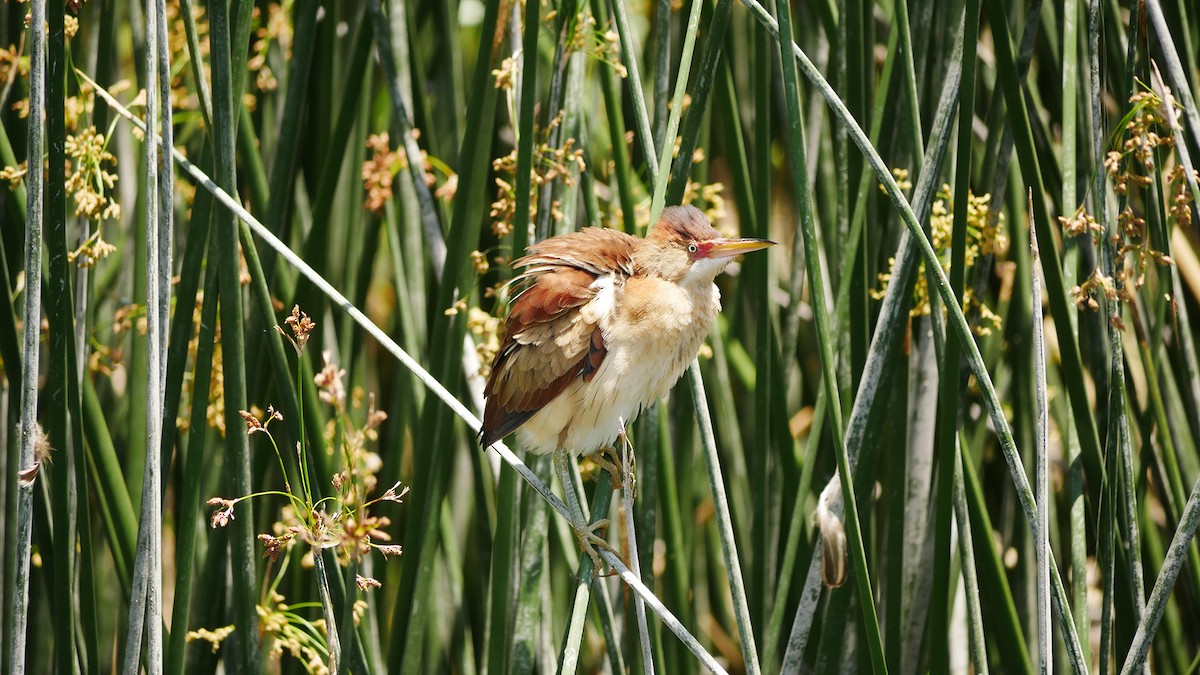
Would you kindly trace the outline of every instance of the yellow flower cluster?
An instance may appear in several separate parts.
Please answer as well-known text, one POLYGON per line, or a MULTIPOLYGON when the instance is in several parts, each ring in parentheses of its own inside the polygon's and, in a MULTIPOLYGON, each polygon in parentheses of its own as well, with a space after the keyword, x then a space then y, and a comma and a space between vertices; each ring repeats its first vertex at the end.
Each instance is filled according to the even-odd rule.
MULTIPOLYGON (((1009 241, 1005 232, 1003 213, 991 210, 991 194, 976 195, 969 191, 966 205, 967 239, 964 261, 969 275, 982 255, 1001 257, 1007 252, 1009 241)), ((943 184, 931 209, 930 221, 933 246, 945 271, 949 272, 954 213, 950 186, 943 184)), ((1001 319, 968 287, 963 298, 965 314, 976 317, 973 330, 979 336, 989 335, 1001 327, 1001 319)), ((923 261, 918 269, 910 316, 928 315, 930 311, 928 283, 923 261)), ((879 300, 884 297, 896 263, 895 258, 890 258, 888 272, 878 274, 879 288, 871 291, 872 298, 879 300)), ((893 173, 899 180, 906 181, 908 175, 893 173)))
MULTIPOLYGON (((689 180, 682 200, 682 204, 690 204, 702 210, 711 222, 716 223, 722 220, 726 215, 724 198, 722 194, 725 186, 721 183, 703 184, 689 180)), ((696 153, 702 153, 702 149, 697 149, 696 153)))
POLYGON ((73 197, 75 204, 75 214, 95 221, 114 220, 120 217, 120 205, 110 198, 118 177, 105 167, 116 163, 116 157, 107 151, 107 139, 92 126, 76 134, 66 136, 65 149, 71 163, 71 172, 66 181, 66 189, 73 197))
MULTIPOLYGON (((1109 277, 1097 268, 1081 283, 1070 290, 1077 306, 1095 311, 1099 309, 1098 296, 1102 295, 1110 300, 1129 299, 1129 292, 1139 290, 1145 283, 1147 271, 1153 265, 1161 266, 1175 264, 1171 257, 1153 247, 1150 233, 1141 209, 1142 193, 1152 189, 1156 180, 1160 180, 1158 149, 1174 147, 1173 130, 1167 122, 1166 106, 1176 106, 1174 100, 1165 100, 1153 91, 1146 89, 1133 94, 1129 100, 1131 107, 1114 142, 1114 149, 1107 153, 1103 162, 1105 171, 1113 183, 1113 191, 1121 196, 1124 206, 1117 216, 1117 228, 1110 241, 1115 250, 1113 276, 1109 277)), ((1167 209, 1167 223, 1186 228, 1191 222, 1191 197, 1184 170, 1178 165, 1165 173, 1171 196, 1167 209)), ((1080 207, 1071 218, 1058 218, 1067 236, 1090 235, 1098 244, 1106 229, 1080 207)))

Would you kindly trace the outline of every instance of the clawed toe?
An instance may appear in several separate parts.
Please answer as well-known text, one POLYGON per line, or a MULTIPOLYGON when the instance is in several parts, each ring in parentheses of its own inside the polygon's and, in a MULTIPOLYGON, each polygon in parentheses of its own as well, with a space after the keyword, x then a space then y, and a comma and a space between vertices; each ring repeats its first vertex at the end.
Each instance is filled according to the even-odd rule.
POLYGON ((605 550, 617 554, 616 550, 612 546, 599 532, 606 529, 609 525, 609 520, 604 519, 591 523, 576 522, 573 526, 581 550, 592 558, 596 572, 603 570, 605 566, 598 549, 605 550))
MULTIPOLYGON (((607 472, 610 477, 611 485, 614 490, 623 489, 626 476, 628 476, 631 494, 635 499, 637 494, 636 460, 634 455, 631 451, 627 453, 628 459, 628 469, 623 468, 624 463, 618 451, 613 447, 606 447, 601 450, 599 454, 591 456, 592 462, 607 472)), ((629 443, 626 439, 624 443, 629 443)))
POLYGON ((592 462, 607 472, 610 476, 612 488, 615 490, 622 488, 622 475, 620 467, 620 460, 614 447, 607 447, 602 449, 598 455, 593 455, 592 462))

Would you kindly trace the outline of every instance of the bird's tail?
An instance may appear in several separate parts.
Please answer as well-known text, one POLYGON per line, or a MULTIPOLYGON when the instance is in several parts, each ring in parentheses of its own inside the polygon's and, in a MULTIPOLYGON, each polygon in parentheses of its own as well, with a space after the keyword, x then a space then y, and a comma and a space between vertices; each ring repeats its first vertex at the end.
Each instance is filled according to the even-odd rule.
POLYGON ((531 417, 535 411, 523 411, 515 413, 502 413, 494 418, 485 412, 484 421, 477 438, 484 452, 494 444, 515 431, 531 417))

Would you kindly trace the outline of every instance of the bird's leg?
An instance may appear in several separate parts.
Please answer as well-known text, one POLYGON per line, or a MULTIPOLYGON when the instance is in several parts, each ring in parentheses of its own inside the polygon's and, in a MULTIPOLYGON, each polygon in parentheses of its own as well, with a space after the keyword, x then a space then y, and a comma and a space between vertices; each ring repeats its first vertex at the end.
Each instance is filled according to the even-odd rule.
POLYGON ((628 438, 624 420, 619 417, 620 429, 618 436, 618 441, 622 446, 621 459, 620 463, 623 489, 629 490, 631 498, 636 499, 637 490, 636 467, 636 460, 633 445, 628 438))
POLYGON ((563 489, 565 501, 580 548, 592 558, 596 570, 602 570, 604 566, 596 546, 616 553, 613 548, 597 531, 606 528, 610 522, 605 519, 588 524, 575 491, 569 465, 570 458, 565 448, 559 448, 554 453, 553 464, 563 489))

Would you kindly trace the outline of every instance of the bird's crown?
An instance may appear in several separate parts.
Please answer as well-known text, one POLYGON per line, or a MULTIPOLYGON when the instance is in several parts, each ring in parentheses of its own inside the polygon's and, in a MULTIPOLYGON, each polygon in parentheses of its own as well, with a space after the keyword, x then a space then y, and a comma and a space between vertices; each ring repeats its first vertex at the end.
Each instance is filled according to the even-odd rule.
POLYGON ((718 238, 720 234, 711 224, 702 211, 691 205, 668 207, 663 211, 659 220, 652 226, 647 234, 647 238, 664 243, 675 244, 684 244, 694 241, 705 241, 718 238))

